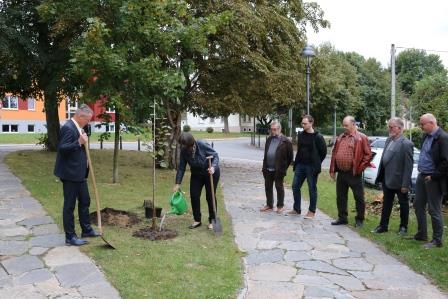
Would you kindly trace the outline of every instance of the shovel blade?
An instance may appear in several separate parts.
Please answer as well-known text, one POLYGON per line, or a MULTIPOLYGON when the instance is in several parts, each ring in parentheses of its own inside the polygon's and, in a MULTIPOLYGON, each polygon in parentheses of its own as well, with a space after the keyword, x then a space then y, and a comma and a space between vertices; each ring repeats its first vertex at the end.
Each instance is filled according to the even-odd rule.
POLYGON ((105 246, 108 248, 113 249, 117 249, 102 236, 104 235, 101 235, 101 239, 107 244, 105 246))
POLYGON ((222 235, 222 231, 223 233, 221 222, 219 218, 217 218, 212 220, 213 228, 214 233, 215 231, 215 235, 219 236, 222 235))

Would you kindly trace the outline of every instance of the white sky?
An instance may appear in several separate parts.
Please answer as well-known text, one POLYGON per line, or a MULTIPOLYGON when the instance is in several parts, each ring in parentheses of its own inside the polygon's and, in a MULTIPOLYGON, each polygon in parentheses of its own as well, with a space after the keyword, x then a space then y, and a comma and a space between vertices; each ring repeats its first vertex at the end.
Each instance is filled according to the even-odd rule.
MULTIPOLYGON (((386 68, 390 63, 390 55, 391 43, 398 47, 406 47, 431 50, 445 51, 445 53, 429 52, 426 53, 439 55, 444 65, 448 69, 448 0, 341 0, 313 0, 319 4, 324 11, 324 17, 332 23, 329 29, 322 29, 316 34, 312 29, 308 27, 308 43, 317 46, 324 42, 329 42, 337 49, 345 52, 354 51, 362 55, 366 58, 375 57, 386 68)), ((397 54, 404 49, 397 48, 397 54)))

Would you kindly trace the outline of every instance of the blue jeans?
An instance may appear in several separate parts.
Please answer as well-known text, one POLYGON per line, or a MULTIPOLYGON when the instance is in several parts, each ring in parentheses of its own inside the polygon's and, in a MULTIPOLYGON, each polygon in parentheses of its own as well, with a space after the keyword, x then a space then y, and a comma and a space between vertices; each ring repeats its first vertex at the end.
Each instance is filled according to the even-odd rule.
POLYGON ((295 169, 295 171, 292 186, 294 201, 294 205, 293 207, 296 212, 301 213, 301 188, 306 178, 307 182, 309 191, 309 196, 310 202, 309 211, 314 213, 316 212, 317 198, 317 182, 318 174, 313 174, 314 171, 311 165, 306 165, 298 164, 295 169))

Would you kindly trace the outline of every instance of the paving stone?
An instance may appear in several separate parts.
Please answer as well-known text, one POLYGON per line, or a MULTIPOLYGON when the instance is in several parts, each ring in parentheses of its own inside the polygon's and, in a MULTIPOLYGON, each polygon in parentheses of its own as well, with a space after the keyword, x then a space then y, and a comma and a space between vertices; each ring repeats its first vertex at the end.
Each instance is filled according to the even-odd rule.
POLYGON ((288 241, 282 241, 278 247, 282 249, 298 251, 303 250, 305 251, 310 250, 313 248, 311 245, 303 241, 296 242, 288 241))
POLYGON ((320 272, 331 273, 343 275, 349 275, 348 273, 329 264, 325 262, 321 261, 301 261, 297 263, 297 266, 302 269, 314 270, 320 272))
POLYGON ((45 253, 48 249, 49 248, 39 247, 33 247, 29 250, 29 254, 32 255, 41 255, 45 253))
POLYGON ((292 262, 308 260, 311 260, 311 258, 310 254, 304 251, 287 251, 284 257, 285 261, 292 262))
POLYGON ((1 263, 9 274, 13 274, 15 275, 30 271, 36 269, 43 268, 44 265, 42 261, 38 258, 34 256, 28 255, 24 255, 16 257, 15 257, 8 259, 2 261, 1 263))
POLYGON ((28 250, 29 242, 27 241, 0 241, 0 255, 9 256, 16 256, 24 254, 28 250))
POLYGON ((313 250, 311 253, 311 255, 312 259, 319 260, 329 260, 346 257, 350 256, 346 253, 342 252, 331 251, 317 250, 313 250))
POLYGON ((1 229, 0 232, 0 237, 6 237, 21 236, 25 236, 30 234, 31 232, 27 229, 21 226, 17 226, 13 227, 6 227, 1 229))
POLYGON ((100 282, 102 283, 97 283, 93 284, 85 285, 79 288, 79 292, 84 296, 91 297, 109 299, 117 299, 121 298, 119 294, 109 283, 105 282, 100 282))
POLYGON ((23 286, 15 286, 13 287, 0 289, 0 298, 21 299, 47 299, 47 297, 43 294, 35 287, 32 285, 25 285, 23 286))
POLYGON ((78 287, 86 285, 91 284, 99 283, 104 281, 104 278, 101 272, 91 263, 80 263, 76 264, 72 264, 54 267, 55 274, 60 283, 62 287, 78 287))
POLYGON ((20 225, 31 226, 35 226, 45 224, 49 224, 54 222, 50 216, 43 216, 41 217, 37 217, 26 219, 18 223, 20 225))
POLYGON ((311 297, 320 298, 333 298, 335 297, 335 293, 338 293, 335 289, 327 287, 313 286, 306 286, 305 289, 305 293, 304 291, 305 298, 311 297))
POLYGON ((248 265, 260 264, 264 263, 277 262, 283 260, 283 251, 280 249, 274 249, 276 250, 256 251, 254 252, 245 257, 245 260, 248 265))
POLYGON ((91 263, 92 261, 76 247, 66 246, 56 247, 49 250, 47 254, 43 258, 45 264, 51 268, 72 264, 76 264, 91 263))
POLYGON ((31 284, 40 282, 48 280, 52 278, 53 274, 47 269, 36 269, 38 270, 33 270, 29 272, 23 274, 15 280, 17 285, 31 284))
POLYGON ((65 235, 63 234, 49 234, 51 235, 47 235, 37 236, 30 239, 30 243, 32 246, 41 247, 49 247, 47 248, 65 245, 65 235))
POLYGON ((369 271, 373 269, 373 265, 367 263, 365 259, 363 258, 340 258, 342 259, 337 259, 333 260, 333 265, 341 269, 347 270, 362 271, 369 271))
POLYGON ((43 225, 35 226, 32 228, 32 232, 34 236, 46 235, 53 234, 57 234, 61 232, 56 224, 45 224, 43 225))
POLYGON ((422 285, 429 284, 428 280, 422 276, 417 274, 409 269, 407 266, 401 265, 377 265, 374 270, 372 278, 363 280, 363 281, 367 288, 374 289, 387 289, 392 286, 396 288, 409 288, 416 287, 422 285), (391 286, 391 281, 394 283, 391 286), (397 279, 398 276, 401 279, 397 279))
POLYGON ((332 283, 327 279, 323 277, 316 274, 317 275, 302 275, 298 274, 293 280, 295 282, 301 283, 307 286, 330 286, 332 283))
POLYGON ((420 299, 446 299, 447 296, 439 292, 434 290, 434 288, 430 291, 426 289, 414 288, 409 288, 403 289, 395 288, 397 289, 377 290, 368 290, 361 292, 353 292, 352 295, 360 299, 382 299, 386 298, 401 299, 415 298, 420 299))
POLYGON ((278 247, 279 242, 275 241, 264 240, 260 240, 257 245, 257 248, 263 250, 267 250, 272 249, 278 247))
POLYGON ((330 274, 322 273, 321 276, 327 279, 333 283, 340 286, 344 289, 350 291, 354 291, 365 290, 365 288, 361 281, 351 276, 339 275, 330 274))
POLYGON ((245 299, 270 299, 274 298, 291 299, 302 298, 304 292, 304 288, 303 284, 290 282, 272 282, 248 281, 248 291, 245 299))
POLYGON ((59 281, 53 276, 51 279, 41 282, 35 284, 36 288, 43 294, 44 294, 49 298, 53 298, 57 299, 64 298, 82 298, 82 295, 74 288, 65 288, 61 287, 59 281))
POLYGON ((253 266, 248 267, 248 277, 250 280, 273 281, 290 281, 296 274, 297 270, 293 267, 280 264, 269 263, 253 266))

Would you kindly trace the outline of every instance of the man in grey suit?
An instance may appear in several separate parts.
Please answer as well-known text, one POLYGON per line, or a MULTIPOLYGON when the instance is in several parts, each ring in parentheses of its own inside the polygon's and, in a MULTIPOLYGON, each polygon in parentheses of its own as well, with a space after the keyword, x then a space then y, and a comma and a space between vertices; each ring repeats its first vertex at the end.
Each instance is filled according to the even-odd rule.
POLYGON ((383 204, 380 223, 372 232, 375 233, 383 233, 388 231, 389 220, 393 206, 395 194, 397 195, 400 207, 400 225, 398 234, 403 235, 407 233, 408 220, 409 216, 409 207, 408 194, 413 167, 413 143, 403 136, 403 123, 401 119, 397 118, 391 118, 388 122, 389 137, 386 141, 384 150, 381 159, 376 180, 376 183, 381 183, 383 191, 383 204))

